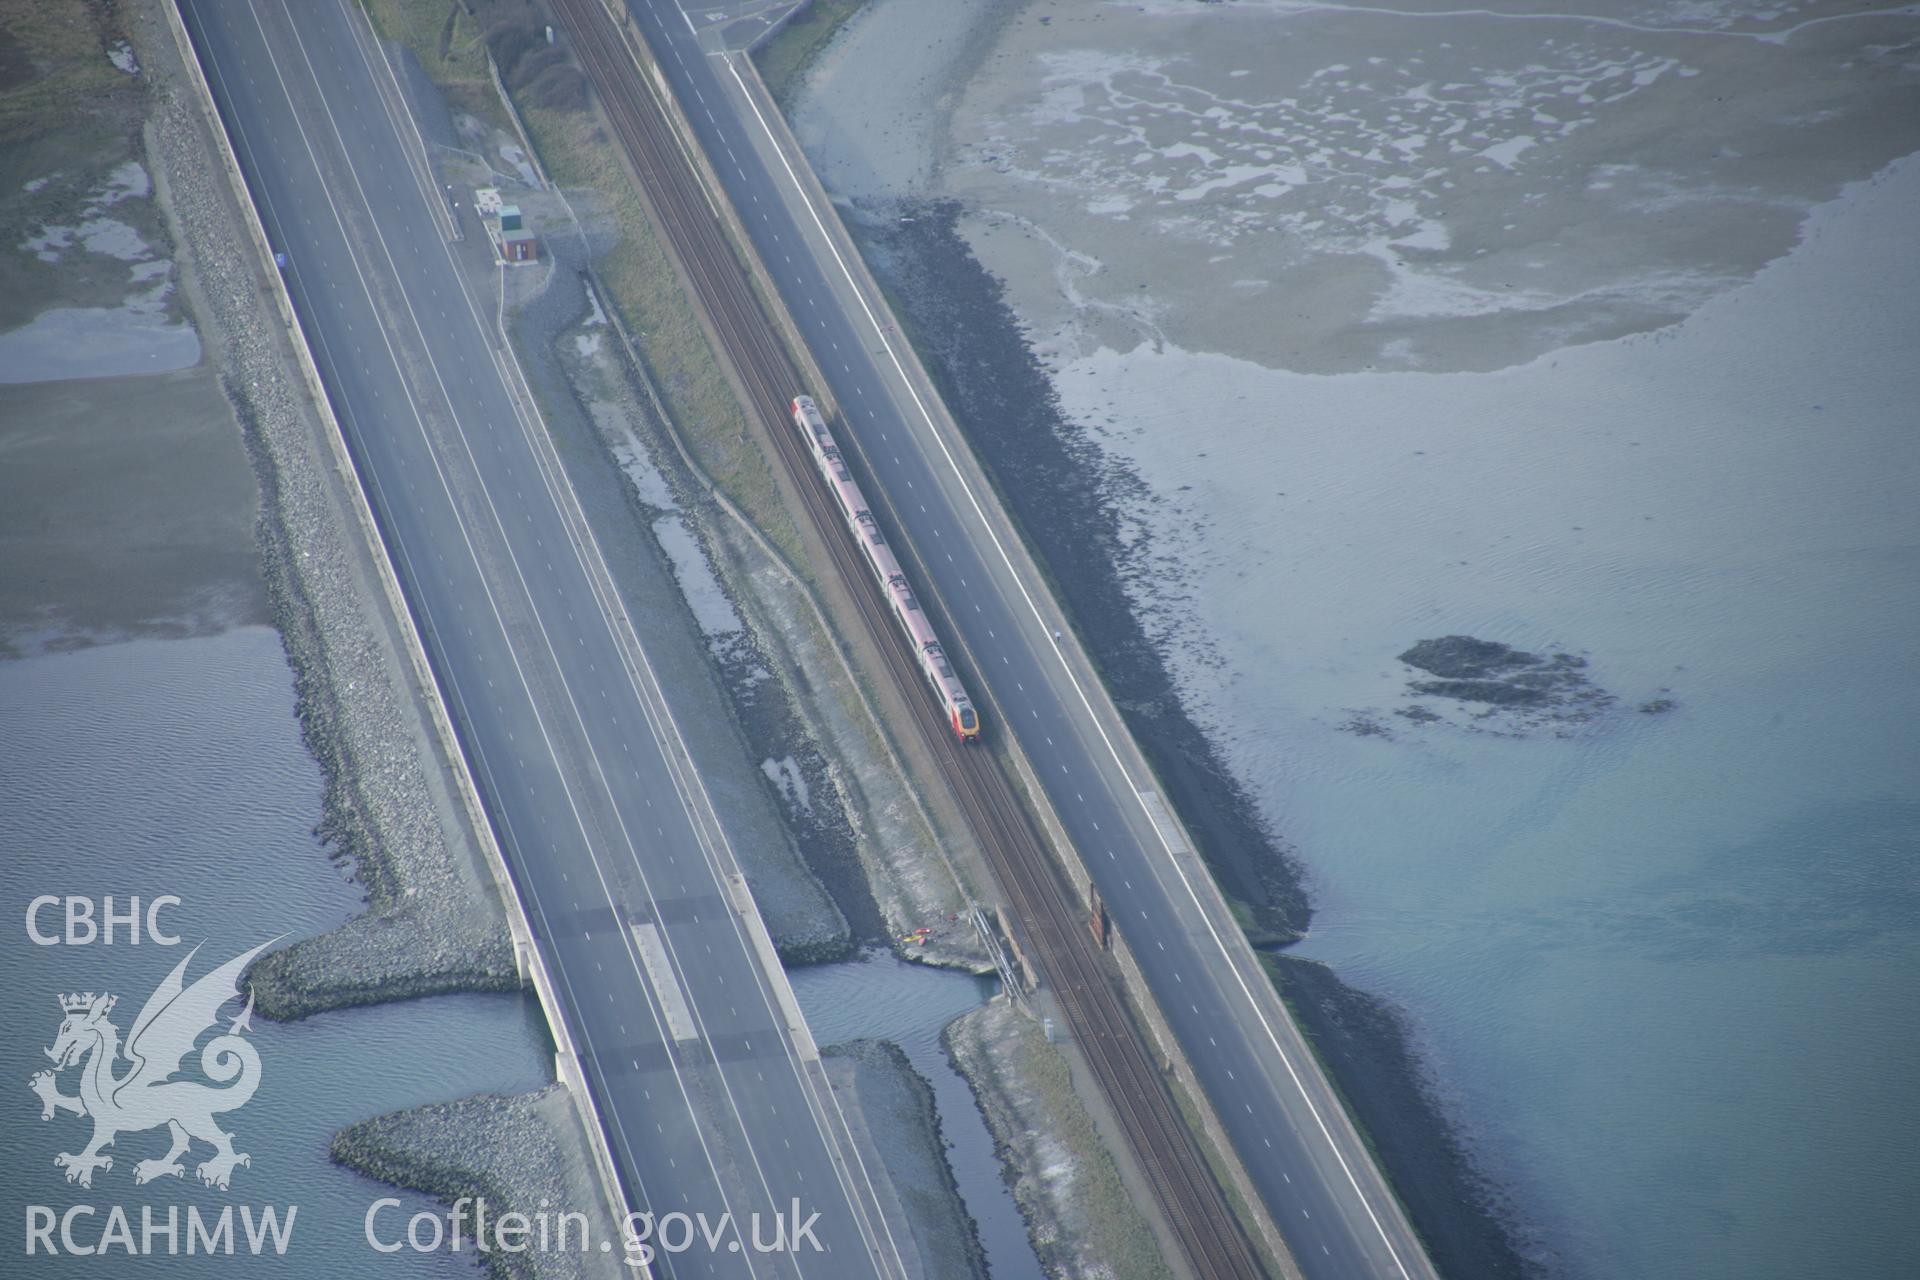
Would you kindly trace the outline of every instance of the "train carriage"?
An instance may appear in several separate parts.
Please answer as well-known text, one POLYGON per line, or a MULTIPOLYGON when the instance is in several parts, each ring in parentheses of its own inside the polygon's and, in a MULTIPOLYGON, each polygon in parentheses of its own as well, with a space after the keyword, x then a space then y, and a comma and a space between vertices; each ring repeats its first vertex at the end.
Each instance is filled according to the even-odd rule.
POLYGON ((890 611, 910 642, 923 675, 942 704, 950 728, 964 742, 976 741, 981 731, 981 718, 955 671, 826 424, 811 396, 799 395, 791 402, 791 415, 854 540, 888 600, 890 611))

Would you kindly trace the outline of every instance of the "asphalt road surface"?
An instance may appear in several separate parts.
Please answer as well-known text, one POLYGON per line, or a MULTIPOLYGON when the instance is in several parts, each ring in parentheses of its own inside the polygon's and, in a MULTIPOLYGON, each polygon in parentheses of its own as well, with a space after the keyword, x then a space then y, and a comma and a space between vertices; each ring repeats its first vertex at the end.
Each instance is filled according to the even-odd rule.
POLYGON ((789 992, 736 899, 730 857, 541 426, 527 410, 500 349, 493 294, 478 289, 471 254, 488 252, 474 224, 464 246, 446 243, 436 196, 410 163, 408 122, 396 116, 347 0, 182 0, 182 11, 275 249, 287 253, 289 287, 538 936, 568 1005, 566 1015, 634 1208, 732 1218, 732 1234, 654 1265, 665 1275, 846 1277, 895 1273, 899 1261, 886 1228, 866 1214, 871 1195, 833 1103, 807 1058, 811 1040, 789 1026, 789 992), (750 1215, 760 1214, 760 1240, 797 1204, 826 1253, 759 1253, 750 1215))
POLYGON ((1421 1277, 1433 1274, 1428 1259, 1297 1032, 1277 1013, 1263 973, 1223 943, 1233 922, 1211 918, 1155 821, 1150 779, 1138 773, 1050 626, 1052 605, 1006 552, 1007 528, 954 459, 959 443, 945 437, 907 355, 827 229, 835 214, 807 190, 736 70, 740 55, 728 53, 672 0, 631 0, 628 7, 825 376, 843 416, 832 424, 844 444, 851 439, 954 622, 977 674, 971 684, 988 705, 987 734, 1016 732, 1057 813, 1088 867, 1265 1202, 1308 1277, 1421 1277))

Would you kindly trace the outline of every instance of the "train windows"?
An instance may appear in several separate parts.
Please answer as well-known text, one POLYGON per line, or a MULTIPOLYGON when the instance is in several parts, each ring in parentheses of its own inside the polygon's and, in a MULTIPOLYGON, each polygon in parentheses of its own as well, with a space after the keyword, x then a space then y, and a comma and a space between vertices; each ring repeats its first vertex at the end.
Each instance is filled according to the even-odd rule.
POLYGON ((977 717, 971 705, 961 704, 958 710, 959 721, 961 730, 971 732, 977 728, 977 717))

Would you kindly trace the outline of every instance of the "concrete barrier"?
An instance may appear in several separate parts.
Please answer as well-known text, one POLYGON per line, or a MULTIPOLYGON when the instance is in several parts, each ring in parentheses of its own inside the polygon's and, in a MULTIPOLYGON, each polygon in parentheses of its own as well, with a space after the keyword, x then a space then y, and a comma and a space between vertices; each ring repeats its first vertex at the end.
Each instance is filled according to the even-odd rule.
MULTIPOLYGON (((1009 517, 1000 508, 996 492, 912 347, 899 341, 902 368, 968 484, 996 520, 998 537, 1021 581, 1042 588, 1033 594, 1049 628, 1062 636, 1057 644, 1130 779, 1150 779, 1152 774, 1073 633, 1009 517)), ((1151 1033, 1165 1061, 1197 1110, 1205 1136, 1252 1220, 1246 1224, 1288 1275, 1298 1271, 1263 1198, 1258 1194, 1177 1037, 1173 1034, 1126 943, 1125 930, 1115 929, 1113 948, 1131 1004, 1151 1033)), ((729 57, 728 61, 810 202, 827 213, 819 220, 873 314, 888 318, 892 333, 902 332, 881 290, 749 57, 729 57)), ((1016 737, 1007 737, 1008 753, 1049 844, 1085 903, 1092 879, 1038 780, 1038 776, 1016 737)), ((1170 857, 1187 860, 1186 877, 1204 885, 1201 908, 1223 922, 1257 970, 1258 964, 1212 879, 1183 833, 1177 845, 1168 845, 1170 857)), ((1260 985, 1275 1007, 1280 1000, 1261 970, 1260 985)), ((965 650, 965 639, 956 633, 953 639, 965 650)), ((977 671, 982 665, 969 653, 969 660, 977 671)), ((1277 1016, 1291 1019, 1281 1007, 1277 1016)))
MULTIPOLYGON (((264 276, 276 282, 272 294, 316 411, 321 415, 333 460, 347 486, 359 531, 370 551, 388 608, 402 634, 399 648, 408 656, 431 729, 455 771, 455 789, 503 900, 519 970, 534 988, 556 1048, 556 1074, 575 1100, 613 1221, 623 1223, 630 1212, 606 1138, 606 1127, 589 1090, 555 985, 536 944, 530 921, 480 799, 469 762, 457 737, 365 489, 350 454, 266 232, 176 0, 164 5, 168 22, 220 153, 223 169, 245 215, 250 240, 264 276)), ((635 1266, 638 1275, 651 1276, 650 1268, 635 1266)))
POLYGON ((545 189, 550 189, 554 186, 546 172, 518 110, 508 92, 497 62, 489 51, 487 58, 489 76, 497 95, 513 126, 535 176, 545 189))

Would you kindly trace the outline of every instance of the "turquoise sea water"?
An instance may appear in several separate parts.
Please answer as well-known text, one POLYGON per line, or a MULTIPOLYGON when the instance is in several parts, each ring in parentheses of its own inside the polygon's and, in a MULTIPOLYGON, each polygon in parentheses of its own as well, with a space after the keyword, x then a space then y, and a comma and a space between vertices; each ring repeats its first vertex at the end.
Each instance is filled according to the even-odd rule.
POLYGON ((1163 495, 1148 523, 1178 572, 1135 586, 1198 711, 1310 874, 1319 916, 1301 951, 1402 1010, 1443 1101, 1552 1275, 1649 1280, 1912 1276, 1920 1239, 1920 515, 1920 160, 1907 159, 1812 212, 1796 250, 1670 330, 1555 353, 1494 374, 1303 376, 1174 349, 1102 353, 1064 365, 1057 384, 1083 421, 1116 421, 1101 439, 1163 495), (1394 659, 1415 640, 1457 633, 1588 654, 1592 677, 1622 702, 1597 722, 1520 736, 1401 720, 1410 672, 1394 659), (1356 713, 1388 727, 1390 737, 1350 733, 1356 713), (1660 695, 1679 703, 1663 716, 1633 710, 1660 695))
MULTIPOLYGON (((121 998, 114 1019, 124 1035, 145 998, 192 944, 205 940, 190 977, 279 934, 323 932, 359 910, 360 899, 310 834, 319 817, 320 777, 300 743, 289 673, 276 632, 252 626, 202 639, 141 641, 0 663, 0 950, 6 973, 0 1015, 9 1031, 0 1053, 0 1222, 0 1274, 333 1277, 345 1274, 469 1277, 472 1261, 449 1255, 375 1255, 364 1243, 362 1220, 373 1199, 400 1194, 407 1215, 428 1205, 331 1165, 326 1146, 337 1128, 375 1113, 484 1091, 538 1088, 551 1078, 543 1030, 529 1001, 508 997, 454 997, 328 1014, 293 1025, 255 1020, 250 1035, 262 1062, 260 1088, 249 1104, 220 1118, 251 1158, 226 1193, 198 1183, 189 1157, 187 1178, 134 1186, 133 1163, 165 1152, 164 1131, 122 1134, 90 1191, 66 1183, 52 1156, 84 1145, 91 1123, 64 1113, 45 1123, 27 1083, 60 1025, 60 993, 110 990, 121 998), (137 1228, 141 1205, 218 1214, 223 1205, 298 1206, 285 1257, 24 1258, 26 1205, 46 1205, 59 1214, 84 1203, 98 1211, 79 1233, 96 1238, 110 1205, 125 1205, 137 1228), (25 932, 26 903, 39 894, 182 898, 161 920, 185 945, 35 946, 25 932)), ((74 1093, 77 1073, 68 1071, 62 1091, 74 1093)))

